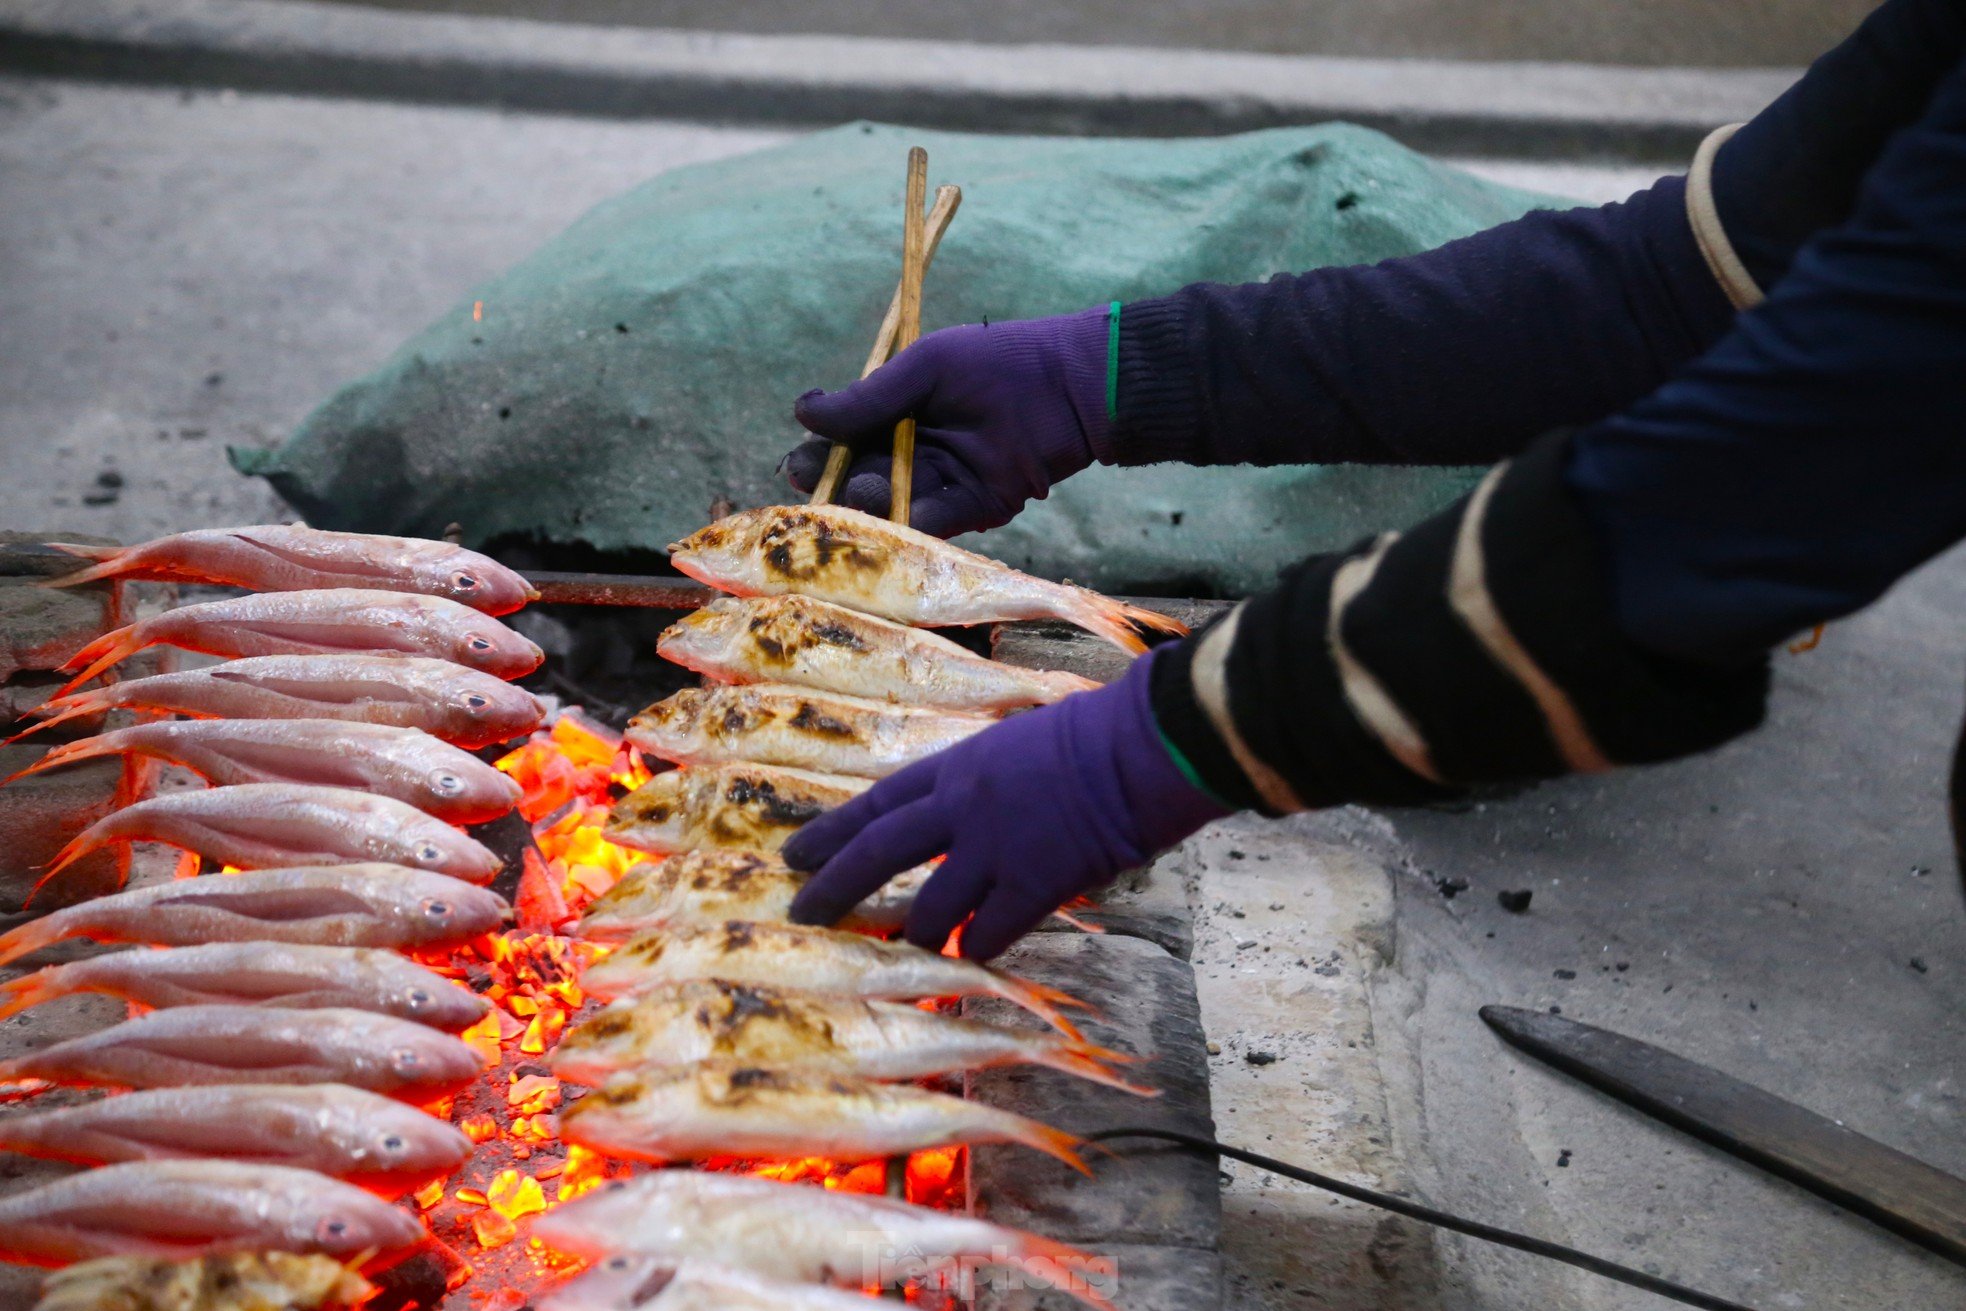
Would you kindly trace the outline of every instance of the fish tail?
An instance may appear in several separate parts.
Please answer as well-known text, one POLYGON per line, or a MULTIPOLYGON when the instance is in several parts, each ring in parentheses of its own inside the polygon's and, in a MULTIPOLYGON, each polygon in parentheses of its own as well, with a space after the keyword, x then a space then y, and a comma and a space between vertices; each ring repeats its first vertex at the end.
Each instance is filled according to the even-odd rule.
POLYGON ((1055 1046, 1037 1058, 1038 1064, 1139 1096, 1150 1098, 1162 1096, 1161 1090, 1126 1080, 1111 1066, 1135 1062, 1138 1058, 1125 1053, 1087 1043, 1055 1046))
POLYGON ((1020 1268, 1047 1280, 1054 1287, 1071 1295, 1099 1311, 1117 1311, 1113 1304, 1087 1282, 1090 1277, 1112 1280, 1116 1275, 1116 1268, 1111 1260, 1057 1240, 1023 1231, 1013 1231, 1019 1241, 1018 1263, 1020 1268))
POLYGON ((122 754, 122 749, 114 743, 105 744, 105 739, 113 735, 105 734, 92 738, 56 746, 30 765, 0 780, 0 787, 17 780, 52 768, 106 756, 122 754))
POLYGON ((1091 1011, 1091 1006, 1066 993, 1028 980, 1006 975, 994 975, 997 994, 1044 1019, 1060 1032, 1076 1042, 1084 1042, 1083 1034, 1060 1010, 1060 1006, 1091 1011))
POLYGON ((51 542, 44 544, 59 552, 82 559, 98 562, 90 566, 58 577, 43 580, 39 585, 46 588, 60 589, 96 581, 115 576, 126 567, 127 548, 51 542))
POLYGON ((87 855, 119 841, 134 840, 130 835, 124 832, 118 822, 125 812, 115 812, 98 821, 72 839, 59 851, 29 895, 29 902, 62 871, 87 855))
POLYGON ((1186 635, 1189 631, 1186 625, 1154 611, 1124 603, 1084 589, 1074 589, 1063 607, 1063 617, 1134 655, 1143 654, 1149 648, 1140 631, 1177 636, 1186 635))
POLYGON ((0 934, 0 965, 4 965, 61 940, 68 935, 65 928, 69 920, 59 912, 33 920, 0 934))
POLYGON ((1067 925, 1077 930, 1088 934, 1103 935, 1108 931, 1101 925, 1071 913, 1061 908, 1052 912, 1052 916, 1067 925))
POLYGON ((1074 1134, 1026 1117, 1000 1111, 998 1117, 1000 1131, 1010 1140, 1047 1154, 1069 1165, 1082 1174, 1091 1177, 1093 1172, 1077 1149, 1085 1145, 1085 1140, 1074 1134))
POLYGON ((65 966, 50 966, 0 985, 0 1021, 66 994, 67 990, 61 986, 61 973, 65 966))
POLYGON ((65 696, 145 646, 148 641, 141 624, 131 624, 105 634, 86 645, 61 667, 61 672, 81 671, 58 691, 57 696, 65 696))
POLYGON ((64 722, 109 708, 112 703, 108 689, 97 689, 90 692, 52 699, 40 708, 44 711, 51 709, 55 712, 4 740, 0 745, 6 745, 64 722))

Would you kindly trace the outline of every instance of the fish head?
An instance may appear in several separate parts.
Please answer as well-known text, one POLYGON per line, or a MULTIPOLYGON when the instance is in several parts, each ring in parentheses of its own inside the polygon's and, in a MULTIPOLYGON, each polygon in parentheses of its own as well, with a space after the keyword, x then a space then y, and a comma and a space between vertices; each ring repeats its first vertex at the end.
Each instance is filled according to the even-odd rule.
POLYGON ((599 1260, 580 1276, 538 1303, 539 1311, 636 1311, 663 1292, 676 1277, 676 1262, 671 1258, 618 1253, 599 1260))
POLYGON ((456 663, 507 680, 522 677, 535 671, 544 661, 544 652, 538 645, 506 625, 488 617, 482 617, 479 621, 465 625, 452 636, 449 657, 456 663))
POLYGON ((456 1091, 477 1078, 484 1066, 475 1052, 459 1039, 418 1025, 391 1025, 380 1043, 377 1059, 394 1086, 390 1092, 416 1102, 429 1102, 456 1091))
POLYGON ((475 885, 489 884, 504 866, 502 860, 481 843, 447 824, 425 818, 425 822, 417 824, 413 832, 401 834, 406 840, 400 863, 429 872, 445 874, 475 885))
POLYGON ((475 673, 459 670, 461 676, 445 695, 446 705, 469 725, 469 731, 459 738, 465 745, 480 746, 511 740, 537 729, 545 718, 545 708, 530 692, 492 677, 478 677, 475 673))
POLYGON ((360 1103, 346 1107, 342 1135, 355 1166, 345 1176, 349 1181, 380 1195, 393 1197, 428 1182, 431 1178, 448 1175, 468 1158, 473 1148, 470 1139, 452 1124, 417 1109, 384 1099, 364 1097, 360 1103))
POLYGON ((660 634, 657 640, 657 651, 663 658, 700 672, 713 670, 718 661, 734 648, 746 630, 750 607, 738 598, 724 597, 711 602, 686 616, 660 634))
POLYGON ((297 1200, 288 1221, 289 1236, 296 1251, 314 1251, 344 1257, 371 1251, 389 1252, 412 1246, 426 1237, 421 1224, 403 1212, 358 1187, 322 1178, 319 1186, 297 1200))
POLYGON ((666 760, 677 760, 688 751, 693 741, 712 726, 705 722, 705 713, 710 693, 703 689, 681 690, 643 710, 631 719, 627 731, 627 738, 636 746, 666 760))
MULTIPOLYGON (((439 879, 419 879, 425 886, 416 890, 409 908, 409 916, 419 941, 451 941, 475 937, 498 930, 511 918, 512 908, 504 898, 486 888, 475 886, 443 876, 438 887, 439 879)), ((416 877, 406 870, 399 870, 404 877, 416 877)))
POLYGON ((490 1008, 489 1001, 468 989, 432 975, 422 979, 407 979, 390 989, 388 1012, 443 1031, 458 1032, 468 1028, 483 1018, 490 1008))
POLYGON ((452 600, 489 615, 504 615, 518 610, 538 596, 536 589, 520 574, 477 552, 454 549, 427 563, 418 570, 419 590, 452 600))
POLYGON ((603 835, 607 840, 640 850, 661 854, 677 851, 686 844, 690 818, 690 770, 669 770, 654 777, 614 804, 604 825, 603 835))
POLYGON ((755 591, 760 571, 760 547, 772 525, 786 507, 766 507, 734 513, 710 524, 668 546, 671 564, 685 575, 719 589, 734 592, 755 591))
POLYGON ((516 806, 523 796, 523 789, 515 779, 479 761, 466 759, 430 767, 420 780, 423 796, 419 798, 418 808, 445 821, 469 823, 485 822, 505 814, 516 806))

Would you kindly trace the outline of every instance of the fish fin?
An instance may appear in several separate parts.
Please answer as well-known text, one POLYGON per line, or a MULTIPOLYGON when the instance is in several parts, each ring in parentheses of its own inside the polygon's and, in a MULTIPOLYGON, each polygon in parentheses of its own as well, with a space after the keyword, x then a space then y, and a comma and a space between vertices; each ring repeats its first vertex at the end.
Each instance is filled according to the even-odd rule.
POLYGON ((993 974, 999 995, 1044 1019, 1061 1033, 1076 1042, 1084 1042, 1084 1035, 1059 1011, 1061 1006, 1091 1011, 1089 1005, 1059 990, 1011 975, 993 974))
POLYGON ((123 812, 115 812, 87 828, 66 844, 56 855, 29 894, 28 903, 65 869, 86 856, 118 841, 131 840, 117 831, 115 822, 123 812))
POLYGON ((142 624, 131 624, 105 634, 86 645, 61 667, 61 672, 81 671, 58 691, 57 696, 67 696, 82 684, 98 676, 114 665, 147 645, 149 639, 139 631, 142 624))
POLYGON ((1070 598, 1061 608, 1065 613, 1061 616, 1134 655, 1143 654, 1149 647, 1139 633, 1143 631, 1178 636, 1189 633, 1186 625, 1154 611, 1124 603, 1085 589, 1073 589, 1070 598))
MULTIPOLYGON (((1102 935, 1108 932, 1103 926, 1068 912, 1062 908, 1052 912, 1052 917, 1077 930, 1089 934, 1102 935)), ((4 785, 4 780, 0 780, 0 785, 4 785)))
POLYGON ((116 748, 99 746, 103 735, 94 738, 58 745, 30 765, 0 780, 0 787, 45 770, 104 756, 120 754, 116 748))
POLYGON ((33 920, 0 934, 0 965, 5 965, 63 939, 67 935, 64 928, 65 918, 58 913, 33 920))
POLYGON ((42 580, 38 586, 53 589, 60 589, 89 583, 116 576, 126 567, 127 548, 51 542, 44 545, 59 552, 96 563, 61 576, 42 580))
POLYGON ((1092 1177, 1093 1172, 1077 1149, 1085 1145, 1085 1140, 1074 1134, 1026 1117, 1005 1113, 1003 1131, 1011 1140, 1051 1156, 1067 1164, 1087 1177, 1092 1177))
POLYGON ((0 1021, 64 995, 65 991, 57 986, 60 966, 50 966, 0 985, 0 1021))
POLYGON ((1115 1278, 1117 1271, 1112 1261, 1057 1240, 1024 1231, 1011 1231, 1017 1236, 1021 1250, 1016 1261, 1019 1268, 1051 1283, 1053 1287, 1074 1297, 1099 1311, 1117 1311, 1113 1304, 1087 1283, 1088 1277, 1115 1278))
POLYGON ((39 708, 44 711, 52 709, 56 712, 4 740, 0 745, 6 745, 64 722, 109 708, 110 703, 106 689, 97 689, 90 692, 51 699, 39 708))
POLYGON ((1110 1067, 1111 1063, 1125 1063, 1138 1058, 1088 1044, 1083 1046, 1062 1046, 1054 1049, 1039 1058, 1039 1063, 1049 1068, 1142 1097, 1151 1098, 1162 1096, 1161 1089, 1128 1081, 1110 1067))

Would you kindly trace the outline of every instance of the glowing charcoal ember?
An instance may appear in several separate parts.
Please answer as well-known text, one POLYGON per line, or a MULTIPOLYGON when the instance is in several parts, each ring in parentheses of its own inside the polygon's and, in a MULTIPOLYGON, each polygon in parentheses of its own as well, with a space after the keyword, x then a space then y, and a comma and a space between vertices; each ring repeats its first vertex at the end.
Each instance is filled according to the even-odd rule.
POLYGON ((486 1191, 486 1204, 508 1218, 515 1221, 524 1217, 544 1212, 547 1208, 543 1190, 537 1180, 514 1169, 499 1172, 486 1191))

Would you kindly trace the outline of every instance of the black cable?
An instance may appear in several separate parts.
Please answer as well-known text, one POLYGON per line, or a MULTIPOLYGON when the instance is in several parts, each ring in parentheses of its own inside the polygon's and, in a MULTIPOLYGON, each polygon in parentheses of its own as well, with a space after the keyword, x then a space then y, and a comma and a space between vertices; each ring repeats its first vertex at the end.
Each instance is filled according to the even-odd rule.
POLYGON ((1175 1143, 1196 1151, 1229 1158, 1435 1226, 1581 1268, 1587 1271, 1705 1311, 1755 1311, 1746 1305, 1710 1295, 1562 1245, 1466 1219, 1394 1195, 1355 1185, 1314 1171, 1196 1135, 1155 1128, 1121 1128, 1088 1134, 1087 1142, 1103 1142, 1117 1138, 1151 1138, 1175 1143))

